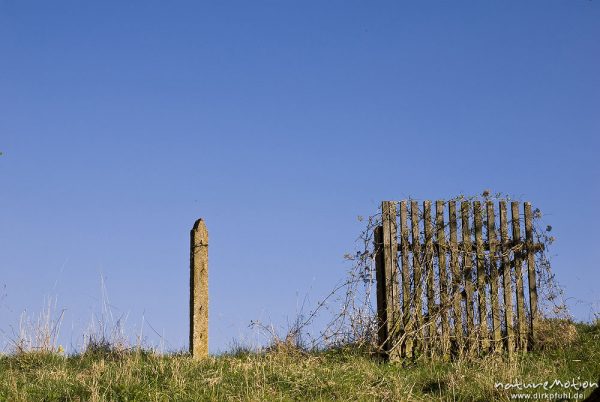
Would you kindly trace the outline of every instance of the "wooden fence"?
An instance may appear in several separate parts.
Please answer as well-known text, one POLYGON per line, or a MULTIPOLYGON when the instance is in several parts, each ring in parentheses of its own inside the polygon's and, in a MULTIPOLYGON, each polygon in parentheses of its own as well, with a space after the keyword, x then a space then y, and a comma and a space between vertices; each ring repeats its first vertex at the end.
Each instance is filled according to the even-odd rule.
POLYGON ((506 201, 498 201, 498 217, 493 201, 460 201, 436 201, 432 218, 432 201, 424 201, 421 208, 416 200, 398 202, 386 201, 382 202, 382 225, 375 229, 377 297, 380 348, 389 359, 413 356, 417 354, 450 356, 459 353, 507 352, 510 356, 516 351, 525 351, 532 347, 538 320, 535 255, 544 246, 534 242, 532 207, 529 202, 523 203, 523 218, 519 215, 520 203, 510 202, 511 216, 509 220, 506 201), (527 270, 526 284, 523 276, 524 262, 527 270), (524 237, 521 232, 521 221, 524 221, 524 237))

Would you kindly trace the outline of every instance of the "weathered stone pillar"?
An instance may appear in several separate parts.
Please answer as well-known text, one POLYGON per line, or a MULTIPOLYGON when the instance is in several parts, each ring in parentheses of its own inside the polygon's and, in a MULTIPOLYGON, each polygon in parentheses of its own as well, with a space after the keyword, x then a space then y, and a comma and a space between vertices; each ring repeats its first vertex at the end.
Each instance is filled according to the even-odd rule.
POLYGON ((203 219, 198 219, 195 223, 190 233, 191 244, 190 251, 190 337, 189 342, 190 352, 194 359, 200 359, 208 356, 208 232, 203 219))

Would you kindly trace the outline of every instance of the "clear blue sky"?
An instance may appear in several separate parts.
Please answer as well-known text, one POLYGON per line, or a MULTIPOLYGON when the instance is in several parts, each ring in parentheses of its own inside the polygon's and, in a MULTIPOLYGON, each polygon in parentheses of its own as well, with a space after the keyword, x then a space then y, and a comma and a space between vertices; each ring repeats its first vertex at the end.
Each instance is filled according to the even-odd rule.
MULTIPOLYGON (((23 309, 33 315, 40 311, 45 297, 57 297, 59 308, 66 308, 62 329, 63 343, 80 344, 80 335, 100 306, 100 278, 103 274, 114 314, 128 314, 127 326, 139 329, 143 319, 166 338, 169 349, 187 346, 189 231, 196 217, 205 217, 210 234, 211 351, 224 350, 233 338, 250 339, 249 321, 259 319, 281 325, 294 316, 306 293, 314 303, 344 277, 348 265, 343 260, 362 228, 355 216, 374 214, 382 199, 447 198, 460 193, 479 194, 485 187, 534 202, 555 230, 554 268, 577 319, 589 320, 593 305, 600 311, 599 223, 600 79, 600 1, 461 2, 275 1, 208 2, 110 1, 0 1, 0 151, 0 287, 0 330, 9 335, 23 309)), ((146 326, 143 333, 154 343, 159 338, 146 326)))

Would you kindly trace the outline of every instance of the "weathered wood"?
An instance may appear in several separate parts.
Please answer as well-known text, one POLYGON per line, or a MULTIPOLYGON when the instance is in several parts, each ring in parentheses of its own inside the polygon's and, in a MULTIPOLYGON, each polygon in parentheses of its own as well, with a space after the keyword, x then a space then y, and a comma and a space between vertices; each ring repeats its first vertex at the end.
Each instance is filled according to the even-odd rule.
POLYGON ((424 265, 426 276, 427 317, 427 322, 428 324, 425 329, 426 333, 427 345, 431 350, 429 352, 434 353, 432 348, 433 340, 437 331, 436 324, 436 319, 437 311, 435 304, 434 273, 433 260, 434 256, 433 243, 433 236, 431 216, 431 202, 427 200, 423 202, 424 241, 425 239, 424 260, 424 265))
POLYGON ((523 238, 519 213, 520 203, 511 201, 510 219, 506 201, 499 201, 499 227, 497 228, 493 201, 487 200, 485 206, 479 201, 461 201, 461 232, 459 241, 456 201, 448 201, 449 235, 447 239, 444 217, 445 201, 437 200, 433 219, 431 201, 425 200, 422 206, 422 215, 417 201, 411 201, 409 210, 408 201, 401 201, 399 213, 395 201, 382 202, 382 225, 375 230, 377 281, 377 295, 380 343, 387 357, 396 360, 402 356, 413 357, 417 352, 432 353, 441 352, 444 357, 456 351, 460 354, 467 344, 471 353, 476 350, 500 352, 506 344, 509 357, 517 350, 532 348, 539 318, 535 263, 535 253, 543 249, 543 245, 534 242, 533 219, 530 203, 524 203, 525 233, 523 238), (528 299, 525 298, 523 263, 526 258, 528 273, 528 299), (400 238, 396 227, 400 221, 400 238), (509 235, 509 220, 512 231, 509 235))
POLYGON ((500 310, 498 296, 498 266, 496 254, 497 234, 496 236, 495 218, 494 205, 492 201, 487 201, 486 208, 487 239, 490 246, 489 260, 490 272, 490 284, 491 304, 493 343, 494 351, 499 352, 502 348, 500 310))
POLYGON ((190 327, 189 344, 190 352, 194 359, 201 359, 208 356, 208 304, 209 300, 208 289, 208 232, 203 219, 198 219, 195 223, 190 233, 190 327))
POLYGON ((501 242, 501 260, 503 280, 504 304, 505 318, 507 337, 507 352, 511 357, 515 349, 514 327, 513 310, 513 301, 512 297, 513 293, 512 282, 512 277, 510 263, 510 251, 508 233, 508 224, 507 207, 505 201, 499 201, 500 209, 499 213, 501 242))
POLYGON ((528 271, 528 278, 530 309, 529 342, 530 349, 534 346, 535 334, 537 331, 538 322, 539 318, 538 313, 538 302, 535 261, 535 257, 533 233, 533 221, 532 208, 529 202, 524 202, 525 227, 528 271))
MULTIPOLYGON (((423 289, 422 277, 421 258, 419 223, 419 213, 417 201, 412 200, 411 203, 411 236, 412 240, 413 266, 413 280, 415 292, 414 293, 414 303, 416 323, 416 329, 419 330, 423 324, 423 309, 422 305, 423 289)), ((415 333, 415 347, 419 348, 422 343, 418 339, 419 334, 415 333)))
POLYGON ((411 291, 411 284, 409 258, 410 253, 409 244, 409 229, 407 223, 407 201, 400 201, 400 220, 401 236, 400 247, 401 255, 402 299, 402 303, 404 326, 404 331, 406 338, 403 347, 403 352, 406 357, 412 357, 413 351, 412 333, 415 324, 411 310, 411 302, 413 298, 411 291))
POLYGON ((383 226, 377 226, 374 231, 375 264, 376 268, 377 301, 378 331, 378 345, 381 353, 384 358, 387 358, 387 352, 389 349, 388 343, 389 339, 388 329, 387 302, 387 294, 385 275, 385 264, 383 248, 383 226))
MULTIPOLYGON (((463 201, 461 204, 461 214, 462 220, 461 231, 463 247, 463 268, 465 292, 465 297, 467 320, 467 332, 470 338, 474 333, 474 319, 473 296, 473 284, 472 261, 472 252, 471 235, 469 219, 470 211, 470 205, 468 201, 463 201)), ((475 347, 474 342, 470 339, 469 346, 471 350, 475 347)))
POLYGON ((457 230, 457 220, 456 201, 449 201, 448 205, 450 233, 450 269, 452 277, 452 285, 451 290, 453 307, 454 335, 458 348, 459 352, 461 352, 463 347, 463 318, 461 300, 461 284, 463 280, 460 274, 459 263, 459 254, 457 230))
POLYGON ((401 324, 400 300, 398 279, 397 242, 397 232, 396 203, 391 201, 383 201, 382 207, 383 247, 384 260, 385 290, 387 317, 386 323, 388 336, 388 342, 386 342, 388 357, 392 360, 396 360, 399 356, 400 349, 396 344, 401 324))
POLYGON ((449 316, 450 306, 448 298, 448 294, 446 262, 446 254, 447 250, 444 223, 444 200, 436 200, 436 233, 437 255, 439 274, 440 309, 441 317, 441 327, 442 355, 445 357, 449 355, 449 330, 450 326, 449 321, 449 316))
MULTIPOLYGON (((517 306, 518 338, 519 341, 518 346, 520 350, 527 350, 527 335, 525 309, 525 304, 522 267, 522 258, 523 248, 522 250, 522 243, 519 249, 514 251, 514 259, 516 282, 516 298, 517 306)), ((519 203, 514 200, 511 204, 512 226, 512 232, 513 242, 519 244, 521 241, 520 224, 519 207, 519 203)))
POLYGON ((487 351, 490 345, 489 338, 489 333, 487 319, 488 316, 486 286, 485 258, 483 246, 482 221, 482 209, 480 200, 473 203, 474 215, 474 221, 476 252, 477 286, 477 302, 479 317, 479 322, 480 346, 483 351, 487 351))
MULTIPOLYGON (((537 252, 544 250, 544 245, 540 243, 535 243, 532 246, 532 251, 537 252)), ((513 241, 509 239, 507 243, 508 243, 509 248, 523 247, 522 243, 518 243, 513 241)), ((484 240, 482 243, 482 245, 484 252, 490 250, 489 242, 484 240)), ((472 253, 476 255, 477 247, 475 243, 471 244, 472 253)), ((463 242, 458 242, 459 247, 462 251, 464 249, 463 242)), ((425 243, 421 243, 420 247, 423 249, 425 248, 425 243)), ((412 248, 412 244, 409 240, 408 244, 409 248, 412 248)), ((398 251, 401 251, 399 244, 398 251)))

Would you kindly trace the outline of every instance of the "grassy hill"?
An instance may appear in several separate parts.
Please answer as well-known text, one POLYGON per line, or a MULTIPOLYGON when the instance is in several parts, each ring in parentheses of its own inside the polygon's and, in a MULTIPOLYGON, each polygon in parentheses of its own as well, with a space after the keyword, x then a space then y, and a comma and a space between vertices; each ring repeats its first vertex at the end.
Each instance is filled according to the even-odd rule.
POLYGON ((515 393, 531 394, 557 392, 564 396, 588 395, 593 389, 579 390, 570 385, 567 389, 556 385, 547 391, 541 389, 520 391, 502 389, 494 383, 551 383, 555 380, 574 382, 583 388, 585 381, 597 382, 600 375, 600 324, 576 324, 577 336, 566 343, 559 327, 553 333, 553 341, 546 341, 546 349, 519 356, 511 361, 498 355, 450 362, 424 360, 391 364, 379 362, 364 351, 350 348, 307 353, 294 348, 276 348, 262 353, 240 352, 211 357, 201 362, 194 362, 185 354, 158 355, 147 351, 118 351, 107 348, 91 349, 80 355, 66 357, 56 353, 22 353, 0 356, 0 401, 87 401, 116 400, 120 401, 265 400, 392 400, 396 401, 459 400, 476 401, 511 400, 515 393))

